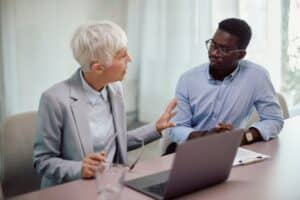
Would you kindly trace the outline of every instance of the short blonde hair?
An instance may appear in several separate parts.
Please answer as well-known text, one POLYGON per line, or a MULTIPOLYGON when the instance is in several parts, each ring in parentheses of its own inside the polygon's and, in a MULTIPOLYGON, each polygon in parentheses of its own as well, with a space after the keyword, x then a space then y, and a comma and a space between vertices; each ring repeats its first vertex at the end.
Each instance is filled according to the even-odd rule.
POLYGON ((112 60, 116 53, 121 49, 127 47, 127 38, 126 34, 121 27, 114 23, 110 21, 105 20, 81 25, 75 32, 71 41, 71 46, 73 53, 74 57, 81 66, 83 71, 89 71, 92 62, 98 62, 106 66, 111 65, 112 60))

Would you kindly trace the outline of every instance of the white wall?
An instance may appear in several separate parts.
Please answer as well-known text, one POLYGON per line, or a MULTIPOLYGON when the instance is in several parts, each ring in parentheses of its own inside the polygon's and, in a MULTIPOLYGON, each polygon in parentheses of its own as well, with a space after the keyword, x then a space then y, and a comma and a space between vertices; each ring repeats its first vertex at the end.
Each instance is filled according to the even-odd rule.
MULTIPOLYGON (((4 101, 5 115, 10 115, 16 113, 32 110, 37 110, 39 99, 42 91, 59 81, 63 80, 69 77, 78 66, 72 56, 69 46, 69 42, 75 29, 81 24, 89 20, 109 19, 119 24, 121 27, 126 28, 127 18, 127 0, 0 0, 1 27, 0 25, 2 46, 1 46, 3 61, 2 72, 0 78, 4 79, 4 101)), ((127 92, 127 111, 133 111, 136 109, 135 96, 136 98, 135 82, 136 78, 134 73, 129 73, 125 81, 125 88, 127 92)))

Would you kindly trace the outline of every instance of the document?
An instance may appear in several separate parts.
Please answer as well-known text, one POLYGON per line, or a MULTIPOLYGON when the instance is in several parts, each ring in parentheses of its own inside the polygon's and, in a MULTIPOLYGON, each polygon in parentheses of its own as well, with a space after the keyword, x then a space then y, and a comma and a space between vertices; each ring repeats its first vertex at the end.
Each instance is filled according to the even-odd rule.
POLYGON ((233 163, 233 166, 245 165, 262 161, 268 158, 271 156, 263 154, 255 152, 251 150, 246 149, 239 147, 233 163))

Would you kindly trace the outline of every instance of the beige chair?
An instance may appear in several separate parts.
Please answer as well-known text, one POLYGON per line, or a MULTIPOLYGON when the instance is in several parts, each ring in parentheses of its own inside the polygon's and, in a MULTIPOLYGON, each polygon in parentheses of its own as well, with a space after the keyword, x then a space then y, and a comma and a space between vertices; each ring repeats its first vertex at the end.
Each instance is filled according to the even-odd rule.
POLYGON ((0 200, 3 200, 4 198, 2 190, 2 183, 0 181, 0 200))
MULTIPOLYGON (((286 101, 282 94, 278 93, 277 92, 277 96, 278 100, 283 112, 283 115, 284 119, 290 118, 289 117, 289 113, 286 101)), ((170 137, 169 139, 169 134, 165 131, 161 140, 160 141, 161 150, 161 154, 165 153, 166 149, 171 142, 170 137)), ((256 122, 260 119, 259 118, 258 114, 256 110, 254 110, 254 111, 247 122, 245 127, 248 128, 255 122, 256 122)))
POLYGON ((40 177, 36 173, 33 166, 33 162, 32 158, 33 154, 33 143, 35 136, 36 120, 37 112, 27 112, 29 113, 18 114, 7 118, 2 125, 0 134, 1 140, 0 149, 1 178, 3 193, 5 197, 9 197, 39 189, 40 185, 40 177))
MULTIPOLYGON (((288 107, 286 101, 284 97, 281 93, 277 93, 277 97, 280 105, 283 112, 283 118, 285 119, 289 118, 289 114, 288 107)), ((247 122, 245 127, 248 128, 254 123, 258 121, 259 121, 259 117, 257 112, 258 111, 254 110, 251 116, 250 116, 248 121, 247 122)))

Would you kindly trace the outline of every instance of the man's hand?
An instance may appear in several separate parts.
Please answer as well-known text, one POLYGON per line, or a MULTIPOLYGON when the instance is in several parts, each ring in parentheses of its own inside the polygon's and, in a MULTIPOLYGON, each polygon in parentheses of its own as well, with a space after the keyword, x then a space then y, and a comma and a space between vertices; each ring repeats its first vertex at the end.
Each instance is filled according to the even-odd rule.
POLYGON ((177 114, 174 112, 172 112, 176 106, 177 104, 177 103, 176 99, 172 99, 174 100, 171 100, 167 107, 165 111, 160 117, 156 123, 156 131, 160 133, 161 133, 161 131, 167 128, 176 126, 177 125, 169 120, 177 114))
POLYGON ((81 174, 82 178, 93 178, 95 175, 96 170, 98 166, 105 162, 106 154, 105 152, 100 152, 102 153, 96 153, 88 155, 83 159, 82 163, 82 167, 81 174))
POLYGON ((252 127, 248 129, 245 133, 249 131, 252 133, 253 140, 250 142, 247 141, 245 134, 243 136, 240 146, 241 146, 253 143, 258 141, 262 141, 263 139, 258 129, 257 129, 253 127, 252 127))
POLYGON ((206 134, 207 136, 208 131, 194 131, 190 133, 187 139, 188 140, 189 140, 205 136, 206 134))
POLYGON ((229 131, 233 129, 233 128, 232 124, 227 124, 222 122, 220 123, 214 128, 209 131, 211 133, 220 133, 225 131, 229 131))
POLYGON ((188 140, 193 139, 207 135, 212 134, 219 133, 232 130, 233 128, 234 127, 230 124, 222 123, 223 122, 219 123, 216 127, 211 129, 212 130, 206 131, 197 131, 191 132, 189 136, 188 135, 188 140))

